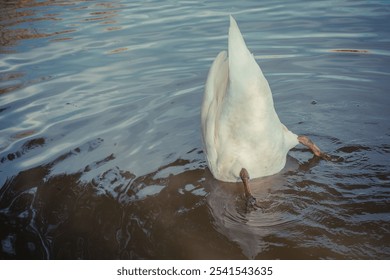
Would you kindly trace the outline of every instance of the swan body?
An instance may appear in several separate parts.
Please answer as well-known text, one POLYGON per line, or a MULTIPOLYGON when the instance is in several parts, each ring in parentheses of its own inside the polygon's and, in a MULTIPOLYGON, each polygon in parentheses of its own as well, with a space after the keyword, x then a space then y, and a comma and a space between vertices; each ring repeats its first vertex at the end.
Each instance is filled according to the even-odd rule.
POLYGON ((247 47, 234 18, 230 16, 230 24, 228 40, 228 53, 221 50, 210 68, 206 84, 201 112, 202 135, 205 155, 211 172, 216 179, 228 182, 236 182, 240 180, 240 172, 244 167, 253 178, 271 175, 279 172, 285 165, 288 151, 299 143, 299 137, 287 129, 281 122, 274 108, 272 95, 270 87, 259 66, 247 47))

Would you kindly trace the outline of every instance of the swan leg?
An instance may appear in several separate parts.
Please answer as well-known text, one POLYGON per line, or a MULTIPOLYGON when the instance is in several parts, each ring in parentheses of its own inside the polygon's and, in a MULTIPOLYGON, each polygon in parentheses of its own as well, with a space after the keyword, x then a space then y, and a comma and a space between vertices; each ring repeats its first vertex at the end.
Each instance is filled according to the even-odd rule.
POLYGON ((309 148, 314 154, 315 155, 321 158, 326 160, 330 160, 330 156, 320 150, 318 146, 308 137, 306 136, 301 135, 299 136, 298 137, 298 141, 302 144, 309 148))
POLYGON ((244 168, 242 168, 240 172, 240 177, 243 183, 244 187, 245 194, 246 198, 247 202, 246 200, 247 207, 248 209, 253 208, 256 206, 257 206, 256 198, 252 195, 251 190, 250 192, 249 180, 250 179, 248 171, 244 168))

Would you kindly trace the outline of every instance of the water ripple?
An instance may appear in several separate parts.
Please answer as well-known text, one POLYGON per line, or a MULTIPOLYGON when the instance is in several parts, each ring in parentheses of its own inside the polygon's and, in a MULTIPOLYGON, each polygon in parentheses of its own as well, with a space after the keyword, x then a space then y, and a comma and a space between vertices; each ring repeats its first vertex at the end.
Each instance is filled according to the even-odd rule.
POLYGON ((169 259, 210 258, 313 259, 324 258, 339 259, 390 258, 390 249, 386 242, 389 231, 389 97, 388 93, 389 32, 386 24, 390 13, 389 5, 382 1, 361 2, 293 1, 282 3, 256 1, 212 3, 205 1, 66 1, 0 1, 0 186, 1 256, 5 258, 116 258, 154 258, 169 259), (290 152, 286 167, 280 174, 253 181, 253 192, 263 208, 252 212, 246 212, 242 184, 224 184, 213 179, 204 160, 200 135, 199 113, 204 84, 210 64, 219 51, 227 48, 228 17, 234 15, 255 58, 260 63, 273 91, 276 109, 282 121, 294 132, 307 135, 332 156, 332 161, 321 161, 300 145, 290 152))

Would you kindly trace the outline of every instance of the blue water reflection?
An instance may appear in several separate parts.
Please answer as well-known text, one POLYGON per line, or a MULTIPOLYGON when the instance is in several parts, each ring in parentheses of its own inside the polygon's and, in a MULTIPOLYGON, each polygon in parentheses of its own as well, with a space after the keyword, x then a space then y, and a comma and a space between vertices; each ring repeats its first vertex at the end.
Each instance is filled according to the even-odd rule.
POLYGON ((198 1, 15 1, 0 2, 0 174, 1 258, 289 258, 386 259, 390 257, 388 241, 390 209, 389 161, 390 141, 389 85, 390 45, 389 27, 390 5, 385 1, 228 1, 220 2, 198 1), (277 111, 283 122, 293 131, 310 135, 321 147, 340 160, 333 162, 316 162, 302 146, 291 151, 286 169, 280 174, 258 181, 254 193, 266 207, 263 213, 242 213, 241 185, 224 184, 214 180, 207 169, 202 152, 199 114, 205 80, 211 63, 218 52, 227 48, 228 17, 234 14, 249 47, 260 64, 271 86, 277 111))

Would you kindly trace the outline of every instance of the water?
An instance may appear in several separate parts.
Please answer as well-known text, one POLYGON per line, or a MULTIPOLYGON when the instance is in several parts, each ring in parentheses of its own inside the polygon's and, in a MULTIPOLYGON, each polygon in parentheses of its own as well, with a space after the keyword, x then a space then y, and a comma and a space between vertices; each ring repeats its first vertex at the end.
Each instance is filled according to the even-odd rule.
POLYGON ((228 1, 213 3, 206 1, 15 1, 0 1, 0 234, 2 258, 99 259, 133 258, 160 259, 237 259, 246 258, 269 259, 390 259, 390 132, 389 117, 390 35, 389 31, 390 7, 388 1, 228 1), (253 181, 253 192, 264 208, 250 212, 245 211, 242 185, 223 183, 213 179, 207 167, 202 150, 199 115, 204 83, 211 63, 219 51, 227 48, 228 14, 234 15, 251 51, 259 62, 272 88, 276 109, 282 121, 294 132, 308 135, 325 151, 335 159, 327 163, 314 157, 301 145, 290 152, 286 168, 277 175, 253 181))

